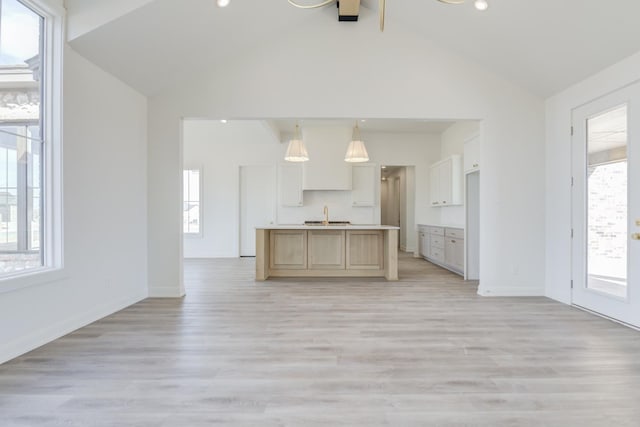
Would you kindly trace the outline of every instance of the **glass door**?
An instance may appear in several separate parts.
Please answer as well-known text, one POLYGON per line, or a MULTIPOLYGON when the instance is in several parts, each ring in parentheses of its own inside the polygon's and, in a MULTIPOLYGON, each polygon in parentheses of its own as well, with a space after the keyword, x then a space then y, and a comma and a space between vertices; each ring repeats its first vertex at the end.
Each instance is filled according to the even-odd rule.
POLYGON ((573 189, 572 196, 573 218, 573 287, 572 296, 574 304, 623 322, 640 327, 640 108, 640 85, 636 84, 573 110, 573 189))

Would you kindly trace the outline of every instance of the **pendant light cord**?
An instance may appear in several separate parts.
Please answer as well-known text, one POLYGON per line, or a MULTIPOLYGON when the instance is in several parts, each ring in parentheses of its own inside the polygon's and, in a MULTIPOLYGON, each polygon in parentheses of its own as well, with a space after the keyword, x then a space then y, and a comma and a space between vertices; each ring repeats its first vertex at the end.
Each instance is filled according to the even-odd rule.
POLYGON ((332 3, 335 3, 336 0, 327 0, 318 4, 310 5, 302 5, 293 0, 288 0, 289 3, 294 6, 301 9, 308 9, 319 8, 328 5, 332 3))

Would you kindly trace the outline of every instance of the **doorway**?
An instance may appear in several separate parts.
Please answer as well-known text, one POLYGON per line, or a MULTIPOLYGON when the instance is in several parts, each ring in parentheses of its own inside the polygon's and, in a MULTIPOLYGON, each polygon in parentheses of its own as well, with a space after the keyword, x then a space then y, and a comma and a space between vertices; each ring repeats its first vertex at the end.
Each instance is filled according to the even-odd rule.
POLYGON ((400 227, 398 243, 399 249, 406 252, 415 252, 417 249, 417 242, 415 230, 415 168, 412 166, 397 166, 386 165, 381 166, 380 177, 381 175, 380 195, 380 216, 382 225, 388 225, 400 227))
POLYGON ((573 136, 572 140, 573 158, 572 224, 573 243, 572 300, 573 304, 636 327, 640 327, 640 263, 630 261, 640 259, 640 138, 640 84, 635 84, 573 110, 573 136))

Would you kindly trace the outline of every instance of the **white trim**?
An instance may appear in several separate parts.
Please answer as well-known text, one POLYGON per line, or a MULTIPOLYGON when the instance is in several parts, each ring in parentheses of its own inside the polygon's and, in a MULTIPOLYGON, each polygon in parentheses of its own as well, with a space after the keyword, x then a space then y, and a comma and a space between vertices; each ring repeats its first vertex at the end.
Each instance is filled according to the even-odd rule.
POLYGON ((41 267, 42 268, 26 270, 23 272, 17 272, 16 274, 4 277, 0 281, 0 294, 11 292, 33 286, 38 286, 52 283, 64 280, 70 277, 64 269, 60 269, 41 267))
POLYGON ((43 60, 41 61, 42 73, 42 82, 44 89, 42 104, 43 116, 41 120, 44 142, 43 185, 44 227, 40 249, 44 252, 44 267, 9 276, 0 281, 0 291, 4 292, 57 280, 64 275, 62 271, 64 265, 63 222, 63 154, 63 74, 65 19, 65 9, 46 0, 19 0, 25 5, 44 18, 43 60), (57 270, 61 271, 51 276, 57 270))
POLYGON ((534 287, 535 286, 478 286, 478 295, 488 297, 522 297, 545 296, 545 288, 543 283, 542 285, 534 287))
POLYGON ((99 305, 83 313, 55 323, 44 328, 38 328, 33 333, 20 336, 19 338, 7 343, 0 347, 0 364, 17 357, 55 340, 89 324, 104 318, 143 300, 148 296, 144 292, 137 295, 113 301, 99 305))
MULTIPOLYGON (((191 165, 187 166, 183 166, 183 170, 181 183, 184 190, 184 172, 187 171, 198 170, 199 192, 199 201, 198 199, 199 207, 199 217, 198 232, 184 232, 184 225, 182 226, 182 230, 183 238, 192 239, 200 239, 204 238, 203 227, 204 208, 203 203, 203 184, 204 180, 203 177, 204 173, 203 171, 204 167, 201 165, 191 165)), ((182 202, 182 206, 184 206, 184 195, 183 193, 182 202)), ((184 209, 182 212, 182 219, 184 222, 184 209)))
POLYGON ((151 286, 149 289, 149 293, 148 298, 180 298, 185 296, 184 288, 180 289, 172 286, 158 287, 151 286))
POLYGON ((640 331, 640 327, 627 323, 605 315, 600 313, 581 306, 575 304, 571 304, 571 306, 577 309, 596 316, 600 317, 604 319, 621 325, 635 330, 640 331))

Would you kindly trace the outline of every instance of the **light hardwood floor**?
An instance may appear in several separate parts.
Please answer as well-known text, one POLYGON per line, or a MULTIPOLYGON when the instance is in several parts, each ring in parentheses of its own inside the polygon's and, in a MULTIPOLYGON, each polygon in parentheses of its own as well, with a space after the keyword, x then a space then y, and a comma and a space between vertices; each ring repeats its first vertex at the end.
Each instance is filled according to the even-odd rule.
POLYGON ((475 284, 426 262, 405 256, 400 258, 400 282, 387 282, 382 279, 278 279, 255 283, 253 259, 187 261, 185 265, 187 297, 180 300, 149 299, 84 328, 0 367, 0 426, 428 426, 433 425, 486 426, 640 426, 640 333, 544 298, 483 298, 475 295, 475 284))

